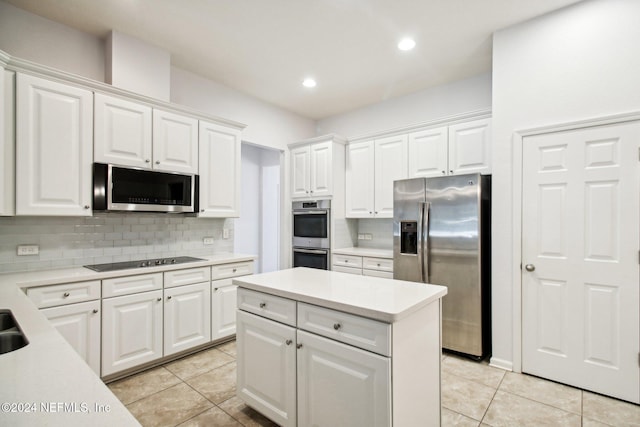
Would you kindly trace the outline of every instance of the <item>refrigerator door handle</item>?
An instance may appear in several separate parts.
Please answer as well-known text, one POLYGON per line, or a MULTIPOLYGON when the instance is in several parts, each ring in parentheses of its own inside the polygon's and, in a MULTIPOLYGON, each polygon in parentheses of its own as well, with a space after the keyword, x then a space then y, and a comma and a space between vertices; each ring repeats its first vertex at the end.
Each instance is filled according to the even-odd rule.
POLYGON ((419 238, 420 244, 418 258, 420 267, 421 279, 422 283, 428 283, 429 277, 429 252, 428 244, 429 226, 430 202, 420 202, 420 213, 419 238))

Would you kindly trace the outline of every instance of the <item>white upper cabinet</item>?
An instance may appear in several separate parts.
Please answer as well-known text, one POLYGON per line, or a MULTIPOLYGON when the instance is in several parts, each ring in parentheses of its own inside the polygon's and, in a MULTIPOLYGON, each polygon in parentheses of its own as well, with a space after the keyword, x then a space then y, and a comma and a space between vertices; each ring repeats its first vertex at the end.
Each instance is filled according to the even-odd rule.
POLYGON ((310 185, 310 150, 309 146, 302 146, 294 148, 290 149, 291 163, 291 181, 292 183, 291 198, 304 198, 309 197, 310 185))
POLYGON ((198 173, 198 119, 188 117, 165 111, 153 109, 153 169, 192 174, 198 173))
POLYGON ((393 181, 407 178, 408 158, 407 135, 392 136, 372 141, 366 141, 349 144, 347 149, 346 188, 346 216, 350 218, 389 218, 393 216, 393 181))
POLYGON ((27 215, 90 216, 92 196, 93 122, 93 94, 88 90, 23 74, 17 74, 16 122, 16 215, 27 215))
POLYGON ((102 94, 95 94, 95 137, 94 141, 95 153, 94 158, 96 162, 106 163, 172 172, 192 174, 198 173, 198 119, 152 108, 137 102, 102 94))
POLYGON ((4 79, 0 84, 0 200, 0 216, 9 216, 15 214, 15 116, 14 112, 15 92, 15 73, 10 71, 6 71, 0 66, 0 75, 4 79))
POLYGON ((408 139, 406 135, 399 135, 375 140, 375 189, 374 216, 381 218, 393 218, 393 181, 408 178, 408 139))
POLYGON ((240 217, 241 159, 241 131, 237 129, 201 121, 199 127, 199 160, 200 182, 200 217, 240 217))
MULTIPOLYGON (((290 148, 291 164, 291 199, 328 199, 336 196, 336 180, 334 174, 342 174, 344 162, 344 144, 333 136, 329 136, 321 140, 316 139, 312 142, 302 144, 298 143, 290 148)), ((340 176, 339 183, 343 182, 344 175, 340 176)))
POLYGON ((472 173, 491 174, 491 119, 482 119, 469 122, 453 125, 449 127, 449 174, 461 174, 472 173))
POLYGON ((446 175, 448 168, 448 127, 445 126, 412 133, 408 135, 409 165, 409 169, 408 173, 409 177, 432 177, 446 175))
POLYGON ((474 121, 430 129, 409 134, 409 177, 431 177, 472 173, 491 174, 490 160, 491 152, 491 119, 481 119, 474 121))
POLYGON ((151 107, 134 102, 101 94, 95 93, 95 113, 94 158, 96 162, 117 164, 127 166, 146 168, 150 168, 152 160, 152 111, 151 107))
POLYGON ((375 151, 374 141, 364 141, 347 145, 346 168, 346 216, 353 218, 367 218, 373 216, 374 204, 374 149, 375 151))

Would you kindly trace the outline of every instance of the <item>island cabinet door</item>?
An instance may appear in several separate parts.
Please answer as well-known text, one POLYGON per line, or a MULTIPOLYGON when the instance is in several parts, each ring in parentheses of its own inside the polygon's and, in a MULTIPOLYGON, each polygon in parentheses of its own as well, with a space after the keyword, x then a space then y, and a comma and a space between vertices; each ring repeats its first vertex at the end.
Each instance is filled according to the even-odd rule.
POLYGON ((283 427, 296 427, 296 330, 292 327, 238 310, 236 339, 237 345, 237 393, 247 404, 283 427))
POLYGON ((298 426, 391 427, 391 359, 381 356, 313 334, 298 330, 297 334, 298 426))

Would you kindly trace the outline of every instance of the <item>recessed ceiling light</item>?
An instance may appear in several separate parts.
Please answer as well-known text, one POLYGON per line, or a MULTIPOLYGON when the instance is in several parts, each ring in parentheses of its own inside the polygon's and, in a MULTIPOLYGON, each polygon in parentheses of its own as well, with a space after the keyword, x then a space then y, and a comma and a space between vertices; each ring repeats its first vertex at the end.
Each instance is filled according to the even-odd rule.
POLYGON ((305 78, 302 83, 303 85, 304 86, 308 88, 312 88, 316 86, 317 83, 316 82, 313 78, 305 78))
POLYGON ((398 49, 402 50, 403 51, 407 51, 411 50, 415 47, 416 43, 413 39, 409 38, 403 38, 398 44, 398 49))

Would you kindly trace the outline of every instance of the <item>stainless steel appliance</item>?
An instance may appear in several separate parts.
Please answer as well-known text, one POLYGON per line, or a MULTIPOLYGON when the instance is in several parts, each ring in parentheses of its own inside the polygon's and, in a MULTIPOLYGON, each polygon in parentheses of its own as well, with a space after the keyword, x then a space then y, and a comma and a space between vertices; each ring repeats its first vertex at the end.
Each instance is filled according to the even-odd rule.
POLYGON ((490 352, 490 206, 491 177, 477 174, 470 174, 449 177, 419 178, 395 181, 394 188, 394 278, 404 280, 448 286, 448 294, 443 298, 442 329, 442 344, 445 349, 481 358, 490 352))
POLYGON ((319 200, 315 201, 293 202, 292 208, 293 224, 293 236, 292 240, 293 252, 293 267, 307 267, 325 269, 329 268, 331 236, 330 230, 331 224, 331 200, 319 200))
POLYGON ((198 212, 198 203, 199 199, 198 186, 199 180, 197 175, 162 172, 98 163, 94 163, 94 185, 93 210, 110 211, 184 213, 191 213, 198 212))
POLYGON ((114 271, 128 269, 149 267, 165 265, 172 265, 198 261, 204 261, 203 259, 194 257, 183 256, 179 257, 152 259, 147 259, 143 260, 108 263, 90 265, 86 265, 83 267, 99 272, 114 271))

